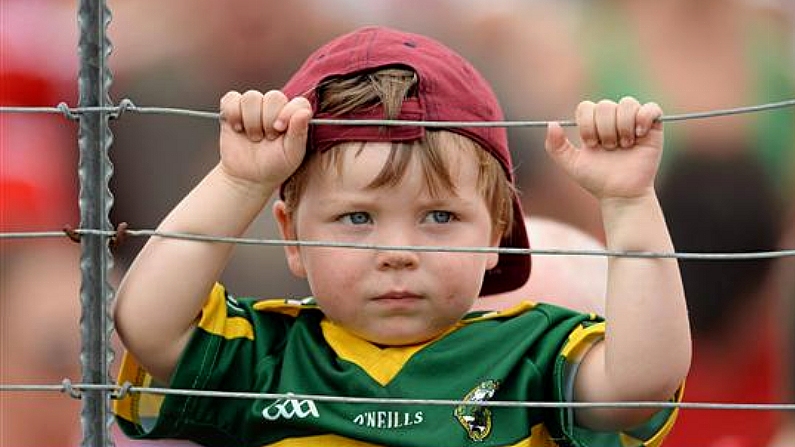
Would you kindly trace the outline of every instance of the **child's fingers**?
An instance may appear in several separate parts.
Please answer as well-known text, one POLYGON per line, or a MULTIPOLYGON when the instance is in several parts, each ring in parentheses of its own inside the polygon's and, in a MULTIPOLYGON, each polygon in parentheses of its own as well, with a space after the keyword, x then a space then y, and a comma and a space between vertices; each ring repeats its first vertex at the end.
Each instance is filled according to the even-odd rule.
POLYGON ((638 111, 642 105, 634 98, 630 97, 625 97, 620 100, 616 114, 616 124, 619 140, 619 144, 621 148, 630 148, 635 145, 636 127, 636 119, 638 111))
POLYGON ((576 109, 575 116, 582 142, 588 147, 594 148, 598 145, 599 139, 594 119, 595 107, 596 107, 595 103, 588 101, 584 101, 579 103, 576 109))
POLYGON ((274 126, 288 101, 286 95, 278 90, 270 90, 263 95, 262 100, 262 108, 261 123, 265 138, 268 140, 273 140, 279 137, 283 133, 284 129, 276 129, 274 126))
POLYGON ((264 131, 262 122, 263 100, 263 96, 260 92, 253 90, 249 90, 242 94, 240 102, 240 112, 242 117, 243 129, 248 137, 251 141, 258 142, 262 140, 264 136, 264 131))
POLYGON ((608 100, 603 100, 596 104, 594 118, 599 140, 603 148, 610 150, 614 149, 618 147, 617 116, 617 106, 615 102, 608 100))
POLYGON ((241 132, 243 129, 240 105, 241 94, 236 91, 229 91, 220 99, 220 119, 223 123, 227 123, 229 125, 237 132, 241 132))
POLYGON ((662 110, 658 104, 653 102, 642 104, 637 113, 636 122, 636 137, 642 137, 646 135, 650 129, 662 129, 662 122, 656 120, 662 116, 663 114, 662 110))

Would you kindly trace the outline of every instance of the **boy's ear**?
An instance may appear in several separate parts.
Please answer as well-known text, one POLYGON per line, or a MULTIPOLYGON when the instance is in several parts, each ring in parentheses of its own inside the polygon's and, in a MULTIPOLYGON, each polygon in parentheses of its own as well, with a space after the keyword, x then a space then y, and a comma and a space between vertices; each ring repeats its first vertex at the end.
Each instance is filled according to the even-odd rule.
MULTIPOLYGON (((284 240, 297 240, 294 223, 292 218, 292 214, 287 211, 285 203, 281 200, 277 200, 274 204, 272 210, 274 217, 278 224, 281 235, 284 240)), ((301 258, 300 247, 296 246, 285 245, 284 248, 289 269, 296 277, 306 278, 306 272, 301 258)))
MULTIPOLYGON (((497 266, 499 259, 499 253, 487 253, 487 270, 492 269, 497 266)), ((495 231, 490 242, 490 247, 500 247, 501 241, 504 233, 495 231)))

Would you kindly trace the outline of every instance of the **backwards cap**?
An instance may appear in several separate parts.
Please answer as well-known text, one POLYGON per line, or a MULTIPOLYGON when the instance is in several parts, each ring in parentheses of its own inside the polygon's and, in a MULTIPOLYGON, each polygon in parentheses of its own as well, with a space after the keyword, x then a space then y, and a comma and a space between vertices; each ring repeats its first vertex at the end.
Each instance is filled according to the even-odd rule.
MULTIPOLYGON (((316 113, 318 109, 318 86, 328 79, 346 77, 388 67, 406 66, 418 75, 417 96, 406 99, 398 116, 399 120, 445 121, 503 121, 503 115, 495 95, 486 81, 463 57, 436 41, 424 36, 381 27, 365 27, 332 40, 314 52, 282 89, 288 97, 305 96, 316 113)), ((407 126, 394 127, 315 125, 309 131, 308 150, 324 151, 340 143, 353 141, 376 142, 410 142, 423 139, 426 128, 407 126)), ((530 274, 530 255, 500 253, 497 267, 486 272, 480 295, 486 295, 511 291, 524 285, 530 274)), ((512 163, 508 147, 506 129, 501 127, 451 127, 446 130, 472 139, 499 161, 509 179, 514 180, 512 163)), ((514 197, 514 216, 510 234, 503 238, 501 247, 528 248, 529 244, 520 202, 514 197)), ((313 118, 380 119, 384 117, 382 108, 376 107, 352 113, 332 116, 317 112, 313 118)))

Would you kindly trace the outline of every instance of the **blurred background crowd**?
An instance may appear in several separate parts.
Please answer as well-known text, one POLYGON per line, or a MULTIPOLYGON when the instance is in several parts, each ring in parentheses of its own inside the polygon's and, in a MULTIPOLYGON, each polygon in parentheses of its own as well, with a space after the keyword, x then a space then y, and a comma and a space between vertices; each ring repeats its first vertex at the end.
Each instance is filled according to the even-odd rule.
MULTIPOLYGON (((215 111, 221 95, 228 90, 279 88, 312 50, 334 36, 366 24, 387 25, 435 37, 470 59, 493 84, 508 119, 568 119, 579 101, 632 95, 643 101, 657 101, 668 115, 795 99, 795 2, 788 0, 384 0, 380 1, 260 0, 107 0, 113 16, 110 27, 113 103, 127 97, 140 106, 160 106, 215 111)), ((666 124, 666 153, 658 181, 658 190, 678 252, 744 252, 795 248, 795 108, 666 124)), ((681 262, 694 333, 694 362, 685 391, 686 402, 795 403, 795 258, 725 262, 687 261, 681 262)), ((64 238, 0 240, 0 384, 58 383, 80 378, 79 246, 64 238)), ((127 222, 133 229, 152 229, 217 160, 217 124, 205 119, 127 113, 113 123, 112 223, 127 222)), ((62 116, 1 113, 0 118, 0 232, 50 230, 79 225, 76 124, 62 116)), ((77 0, 0 0, 0 106, 53 106, 61 102, 77 105, 77 0)), ((544 129, 511 129, 509 133, 522 197, 528 214, 561 222, 599 242, 603 239, 598 204, 549 162, 543 150, 544 129)), ((685 410, 664 446, 765 447, 795 445, 795 415, 791 412, 685 410)), ((72 446, 80 443, 79 401, 53 393, 1 392, 0 397, 0 446, 72 446)), ((279 247, 240 246, 222 279, 237 295, 304 296, 307 286, 290 276, 279 247)), ((133 237, 114 252, 118 277, 145 241, 133 237)), ((279 237, 267 214, 247 234, 257 239, 279 237)), ((144 445, 118 437, 119 445, 144 445)))

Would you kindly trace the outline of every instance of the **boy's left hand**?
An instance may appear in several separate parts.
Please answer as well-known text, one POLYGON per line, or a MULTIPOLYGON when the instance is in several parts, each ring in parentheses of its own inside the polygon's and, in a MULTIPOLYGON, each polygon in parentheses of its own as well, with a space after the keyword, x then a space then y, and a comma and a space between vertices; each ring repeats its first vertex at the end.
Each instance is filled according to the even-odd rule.
POLYGON ((636 198, 653 191, 655 177, 660 163, 663 145, 662 122, 654 121, 662 115, 662 109, 655 103, 640 104, 635 98, 625 97, 618 103, 606 100, 595 103, 586 100, 577 106, 576 119, 583 146, 578 148, 568 140, 561 126, 557 123, 549 123, 545 146, 550 156, 576 181, 598 199, 611 198, 636 198))

